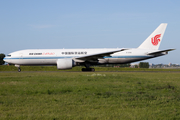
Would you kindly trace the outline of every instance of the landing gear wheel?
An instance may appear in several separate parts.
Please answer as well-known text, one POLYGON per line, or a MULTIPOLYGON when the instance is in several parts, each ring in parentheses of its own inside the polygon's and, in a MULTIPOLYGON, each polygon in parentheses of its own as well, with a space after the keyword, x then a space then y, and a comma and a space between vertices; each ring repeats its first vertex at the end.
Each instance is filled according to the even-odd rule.
POLYGON ((18 68, 18 72, 21 72, 21 70, 22 69, 18 68))
POLYGON ((95 72, 95 69, 93 68, 90 69, 92 70, 90 71, 95 72))
POLYGON ((82 68, 82 71, 90 71, 94 72, 96 70, 93 68, 82 68))
POLYGON ((82 68, 82 71, 86 71, 86 68, 82 68))

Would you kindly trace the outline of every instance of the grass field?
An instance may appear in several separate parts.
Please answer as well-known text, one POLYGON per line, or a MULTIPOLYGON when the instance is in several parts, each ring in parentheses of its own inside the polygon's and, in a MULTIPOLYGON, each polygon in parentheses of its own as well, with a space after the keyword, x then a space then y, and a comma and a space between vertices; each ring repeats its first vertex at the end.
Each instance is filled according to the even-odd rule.
POLYGON ((150 119, 160 119, 164 120, 175 119, 180 119, 180 76, 179 72, 97 72, 93 73, 89 72, 20 72, 22 73, 14 72, 0 72, 0 119, 15 119, 22 120, 26 119, 33 120, 31 119, 55 120, 64 119, 62 120, 71 119, 99 119, 103 120, 120 119, 135 119, 139 120, 150 119))
MULTIPOLYGON (((179 71, 180 73, 180 69, 156 69, 140 68, 124 68, 108 67, 94 67, 95 69, 95 71, 161 71, 159 72, 166 71, 179 71)), ((82 71, 80 70, 84 67, 80 66, 74 67, 72 69, 66 70, 58 70, 56 66, 21 66, 21 70, 24 71, 82 71)), ((13 65, 8 66, 6 65, 0 65, 0 71, 18 71, 18 68, 13 65)))

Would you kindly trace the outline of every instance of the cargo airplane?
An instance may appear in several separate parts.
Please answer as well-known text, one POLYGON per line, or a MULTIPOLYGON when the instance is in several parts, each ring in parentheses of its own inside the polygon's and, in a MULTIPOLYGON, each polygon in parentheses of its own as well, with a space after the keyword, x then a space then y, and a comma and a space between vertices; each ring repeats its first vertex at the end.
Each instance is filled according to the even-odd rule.
POLYGON ((7 55, 4 59, 5 62, 13 64, 17 67, 19 72, 21 71, 20 66, 23 65, 56 65, 58 69, 62 70, 67 69, 73 69, 71 68, 75 66, 82 65, 86 67, 81 69, 83 70, 81 71, 95 71, 94 67, 93 69, 89 67, 93 65, 110 64, 122 64, 134 62, 144 60, 161 56, 168 54, 168 52, 173 50, 175 49, 158 50, 159 47, 163 37, 167 24, 168 23, 161 23, 155 30, 138 48, 118 48, 108 49, 104 48, 102 49, 30 49, 13 52, 7 55))

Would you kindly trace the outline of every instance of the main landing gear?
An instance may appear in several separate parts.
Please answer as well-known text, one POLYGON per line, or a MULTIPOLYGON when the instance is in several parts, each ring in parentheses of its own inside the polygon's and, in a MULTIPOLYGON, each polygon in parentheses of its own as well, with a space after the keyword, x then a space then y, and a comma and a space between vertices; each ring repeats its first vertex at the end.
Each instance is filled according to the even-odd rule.
POLYGON ((82 71, 90 71, 95 72, 95 69, 94 68, 90 68, 90 64, 87 63, 83 65, 87 68, 82 68, 82 71))
POLYGON ((82 71, 90 71, 95 72, 95 69, 93 68, 82 68, 82 71))

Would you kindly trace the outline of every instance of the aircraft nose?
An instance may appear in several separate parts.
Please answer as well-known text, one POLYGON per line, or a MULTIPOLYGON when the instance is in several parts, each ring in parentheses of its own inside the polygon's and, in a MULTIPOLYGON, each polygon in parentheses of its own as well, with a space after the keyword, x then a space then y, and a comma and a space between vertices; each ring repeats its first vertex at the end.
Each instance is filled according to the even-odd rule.
POLYGON ((6 61, 6 59, 8 58, 4 57, 3 61, 7 62, 6 61))
POLYGON ((8 58, 6 56, 3 60, 8 63, 9 61, 10 63, 10 59, 6 59, 8 58))

